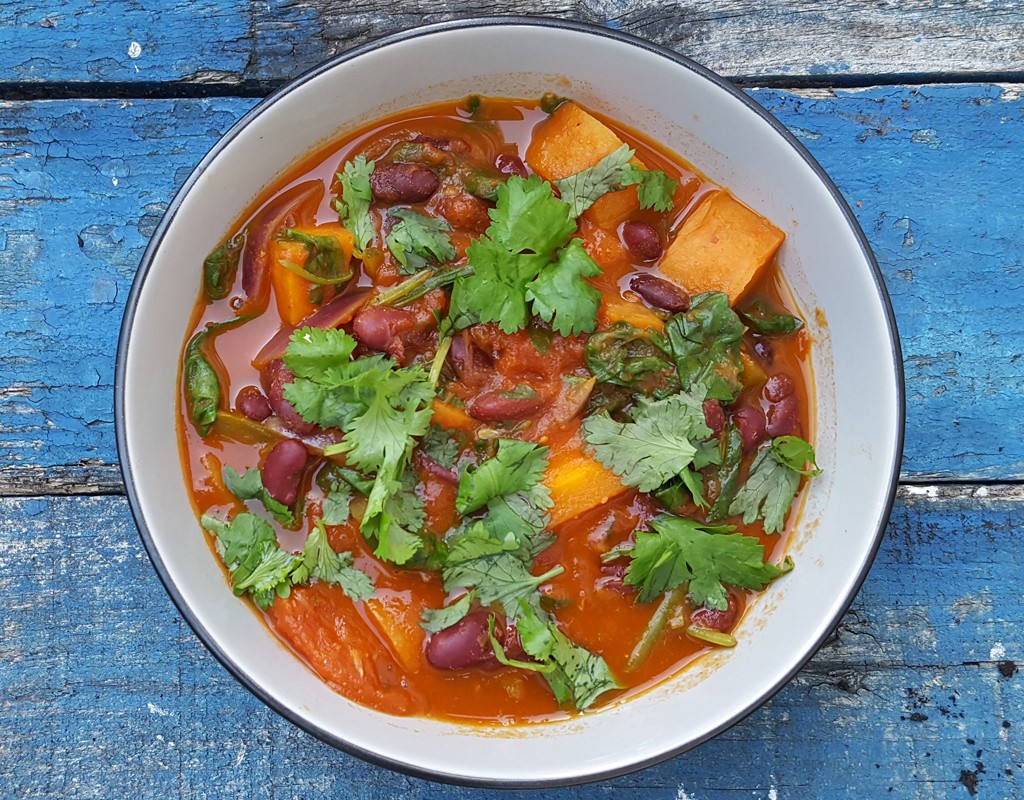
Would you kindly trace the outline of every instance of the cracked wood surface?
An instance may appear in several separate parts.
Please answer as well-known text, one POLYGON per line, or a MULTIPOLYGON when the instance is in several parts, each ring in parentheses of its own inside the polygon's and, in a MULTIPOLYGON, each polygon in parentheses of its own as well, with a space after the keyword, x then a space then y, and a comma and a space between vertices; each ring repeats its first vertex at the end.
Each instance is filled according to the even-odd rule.
MULTIPOLYGON (((1023 281, 1018 212, 1024 205, 1024 183, 1007 178, 1019 172, 1024 144, 1024 100, 1016 87, 984 85, 821 91, 751 90, 750 95, 789 126, 826 168, 852 206, 875 251, 895 307, 906 363, 908 419, 903 478, 918 481, 1020 480, 1024 468, 1024 426, 1017 389, 1024 335, 1018 320, 1023 281)), ((42 494, 77 481, 110 489, 116 481, 112 403, 113 357, 126 295, 146 242, 173 193, 220 134, 257 101, 245 97, 184 100, 6 102, 0 108, 0 341, 0 494, 42 494)))
MULTIPOLYGON (((0 645, 0 709, 6 730, 0 750, 0 796, 24 798, 196 797, 219 798, 329 797, 471 799, 488 793, 430 783, 378 769, 320 743, 271 712, 247 692, 203 649, 169 601, 146 558, 124 499, 119 497, 1 499, 0 583, 3 635, 0 645)), ((633 775, 579 788, 538 792, 502 792, 505 797, 527 800, 604 797, 676 800, 736 800, 740 798, 967 798, 960 771, 966 771, 981 798, 1020 797, 1019 775, 1024 764, 1024 692, 1021 576, 1024 572, 1024 498, 936 499, 920 496, 897 503, 877 560, 853 606, 822 650, 780 693, 742 722, 695 750, 633 775)))
POLYGON ((168 84, 200 90, 211 85, 233 88, 274 84, 295 76, 323 60, 380 36, 422 24, 475 16, 534 15, 576 20, 625 31, 678 51, 731 78, 755 82, 810 82, 833 85, 837 82, 910 78, 927 74, 953 76, 1021 74, 1024 61, 1024 8, 1014 0, 886 0, 874 4, 844 0, 831 3, 790 0, 723 0, 712 5, 696 0, 542 0, 453 3, 403 0, 354 3, 347 0, 234 0, 137 4, 128 0, 111 0, 100 7, 72 0, 55 7, 7 0, 0 5, 0 71, 2 81, 26 86, 64 82, 109 82, 151 88, 168 84))

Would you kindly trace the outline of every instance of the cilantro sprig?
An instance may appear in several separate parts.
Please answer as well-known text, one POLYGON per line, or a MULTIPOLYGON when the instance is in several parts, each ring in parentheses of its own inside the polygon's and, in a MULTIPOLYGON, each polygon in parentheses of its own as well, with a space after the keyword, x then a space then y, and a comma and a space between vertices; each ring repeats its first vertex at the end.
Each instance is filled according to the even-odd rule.
POLYGON ((343 330, 302 328, 293 334, 284 358, 285 364, 296 376, 294 382, 285 386, 284 395, 305 420, 327 427, 341 428, 344 435, 340 443, 325 448, 325 455, 344 454, 351 465, 374 476, 361 525, 363 535, 376 542, 375 553, 384 560, 402 565, 411 559, 421 545, 417 527, 422 524, 422 505, 405 478, 409 455, 430 424, 434 391, 426 371, 418 365, 399 369, 393 360, 377 355, 351 360, 357 342, 343 330))
MULTIPOLYGON (((595 414, 582 423, 585 437, 601 464, 617 474, 625 485, 637 487, 640 491, 651 492, 692 468, 699 470, 719 460, 717 441, 708 441, 711 431, 706 424, 702 406, 703 396, 681 392, 655 402, 639 397, 633 421, 618 423, 605 414, 595 414)), ((693 486, 688 475, 683 481, 688 487, 693 486)))
POLYGON ((751 465, 747 480, 738 491, 729 506, 728 513, 732 515, 742 514, 744 524, 749 524, 758 519, 763 519, 765 533, 772 534, 780 532, 784 528, 785 519, 800 484, 801 476, 812 476, 820 473, 814 463, 815 456, 812 446, 804 440, 794 436, 783 436, 772 440, 770 444, 758 450, 751 465))
POLYGON ((652 532, 637 531, 633 548, 622 548, 611 551, 615 556, 626 554, 630 559, 624 582, 638 588, 638 601, 646 602, 687 582, 689 594, 694 604, 724 611, 728 606, 726 585, 759 591, 776 578, 792 569, 792 562, 787 558, 780 567, 764 561, 764 548, 757 538, 735 533, 735 526, 709 526, 693 520, 663 514, 650 522, 652 532))
POLYGON ((497 190, 496 207, 490 211, 492 222, 483 237, 473 242, 466 251, 472 274, 459 277, 454 284, 447 327, 458 329, 476 322, 497 322, 504 332, 511 333, 527 326, 531 312, 550 322, 560 334, 573 335, 594 330, 601 293, 584 279, 600 274, 600 269, 578 243, 569 243, 576 224, 570 205, 555 197, 550 184, 535 176, 525 179, 513 176, 497 190))
POLYGON ((558 627, 554 619, 545 612, 521 602, 517 628, 523 649, 534 661, 530 662, 511 661, 504 657, 503 651, 491 633, 491 645, 499 660, 508 665, 539 672, 543 675, 560 705, 572 705, 578 710, 586 710, 601 694, 621 687, 603 658, 572 642, 558 627))
POLYGON ((250 467, 241 476, 232 466, 226 466, 223 471, 223 477, 225 485, 231 493, 243 501, 253 499, 260 500, 277 521, 289 526, 294 523, 294 514, 291 508, 272 497, 263 485, 261 473, 258 469, 250 467))
POLYGON ((344 227, 354 234, 356 253, 360 255, 377 234, 369 209, 373 199, 370 177, 376 162, 366 160, 365 156, 359 155, 352 161, 345 163, 341 172, 336 174, 342 188, 341 196, 334 201, 334 206, 344 227))
POLYGON ((641 208, 663 212, 671 210, 673 196, 679 184, 661 170, 645 170, 630 162, 636 151, 624 144, 591 167, 554 182, 563 200, 571 206, 574 216, 579 216, 603 195, 630 185, 637 185, 641 208))
POLYGON ((398 220, 386 238, 386 243, 392 254, 401 265, 403 274, 413 274, 429 264, 443 264, 455 258, 456 251, 448 234, 450 227, 444 219, 429 217, 407 208, 393 208, 388 211, 388 215, 398 220))
POLYGON ((267 521, 248 512, 242 512, 229 521, 205 513, 201 519, 202 526, 216 536, 216 548, 229 573, 233 590, 236 595, 250 594, 257 606, 265 610, 278 598, 288 597, 294 585, 304 584, 314 579, 336 584, 353 600, 366 600, 373 594, 374 586, 371 578, 355 567, 351 552, 334 552, 328 543, 323 523, 320 519, 308 536, 302 552, 296 555, 280 548, 273 528, 267 521))

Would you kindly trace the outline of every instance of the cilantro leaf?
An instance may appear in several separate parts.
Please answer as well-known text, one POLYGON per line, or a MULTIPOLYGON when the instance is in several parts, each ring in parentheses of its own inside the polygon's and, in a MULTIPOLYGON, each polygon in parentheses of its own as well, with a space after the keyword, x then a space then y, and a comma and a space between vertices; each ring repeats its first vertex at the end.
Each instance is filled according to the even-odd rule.
POLYGON ((249 593, 257 605, 264 610, 270 606, 276 597, 288 597, 293 585, 309 582, 310 578, 338 584, 352 600, 366 600, 374 590, 371 579, 355 567, 350 552, 336 553, 328 545, 322 522, 318 520, 314 529, 308 536, 303 552, 297 556, 279 547, 274 530, 268 522, 250 513, 240 513, 228 523, 208 513, 201 516, 201 525, 215 535, 217 550, 229 573, 235 595, 249 593))
POLYGON ((707 526, 693 520, 664 515, 651 520, 652 533, 636 532, 636 541, 629 554, 631 560, 624 582, 639 589, 638 601, 646 602, 689 581, 689 594, 695 604, 718 610, 726 610, 728 606, 725 584, 740 588, 759 590, 793 567, 789 560, 780 567, 764 562, 764 548, 757 538, 735 533, 734 526, 707 526))
POLYGON ((773 310, 763 301, 758 300, 750 303, 738 310, 739 316, 754 330, 765 335, 788 335, 800 330, 804 325, 802 320, 791 315, 773 310))
POLYGON ((365 156, 359 155, 353 161, 345 163, 342 172, 336 174, 341 184, 342 193, 335 205, 343 226, 354 234, 356 252, 361 254, 377 234, 369 209, 373 200, 370 177, 375 165, 373 161, 367 162, 365 156))
POLYGON ((732 403, 742 388, 739 376, 742 371, 740 344, 745 329, 739 318, 730 307, 727 295, 720 292, 709 292, 694 297, 689 311, 674 315, 666 326, 666 334, 676 362, 677 369, 683 388, 687 390, 698 384, 707 386, 707 398, 732 403))
POLYGON ((771 443, 771 448, 777 459, 790 468, 805 476, 816 476, 822 473, 815 463, 815 452, 813 447, 806 441, 796 436, 786 435, 774 438, 771 443))
POLYGON ((445 591, 463 588, 471 589, 482 606, 497 602, 502 604, 508 617, 514 619, 519 613, 519 601, 524 600, 539 607, 539 595, 536 590, 541 584, 562 573, 565 569, 559 565, 537 577, 531 573, 532 556, 512 533, 500 539, 482 522, 477 521, 449 539, 449 550, 442 572, 445 591))
POLYGON ((229 491, 241 500, 259 499, 268 511, 281 523, 287 525, 294 524, 295 518, 292 509, 274 498, 270 494, 264 487, 260 471, 250 466, 241 477, 232 466, 226 466, 223 471, 224 482, 229 491))
POLYGON ((330 483, 323 499, 322 506, 322 519, 325 525, 341 525, 348 521, 351 514, 350 506, 352 498, 352 489, 350 485, 342 480, 337 480, 330 483))
POLYGON ((634 150, 625 143, 591 167, 555 182, 563 201, 571 207, 573 217, 577 217, 589 208, 598 199, 605 194, 618 188, 627 165, 634 155, 634 150))
POLYGON ((527 179, 513 175, 497 189, 496 207, 489 212, 492 222, 485 233, 490 239, 512 253, 534 253, 550 257, 553 252, 564 245, 577 227, 569 205, 554 196, 551 185, 534 174, 527 179))
POLYGON ((351 552, 336 553, 328 542, 323 520, 317 519, 313 529, 308 535, 302 552, 298 558, 298 564, 293 574, 293 583, 306 582, 311 578, 338 585, 348 597, 354 601, 365 601, 371 597, 375 588, 371 578, 355 566, 351 552))
POLYGON ((539 485, 547 464, 547 448, 529 442, 512 439, 499 439, 496 457, 487 460, 475 468, 468 466, 464 469, 460 478, 455 508, 463 515, 482 509, 491 499, 529 489, 539 485))
POLYGON ((538 612, 522 603, 517 628, 524 651, 542 665, 541 671, 561 706, 571 704, 578 710, 587 709, 602 693, 621 687, 603 658, 574 643, 559 630, 555 621, 542 612, 538 612))
POLYGON ((579 239, 572 239, 569 244, 560 251, 555 261, 544 267, 533 281, 526 288, 526 298, 531 302, 533 312, 547 322, 559 333, 566 336, 593 331, 596 326, 597 312, 601 302, 601 292, 583 278, 599 276, 602 270, 585 251, 579 239))
POLYGON ((706 441, 712 434, 705 421, 701 398, 681 392, 659 401, 639 399, 634 421, 620 424, 603 413, 589 417, 583 423, 585 438, 603 465, 617 474, 625 485, 638 487, 641 492, 651 492, 692 466, 698 470, 718 460, 717 445, 706 441))
POLYGON ((440 609, 425 609, 422 613, 421 628, 429 633, 436 633, 457 623, 468 614, 474 597, 473 593, 469 592, 460 597, 455 603, 440 609))
POLYGON ((266 521, 250 513, 240 513, 230 522, 226 522, 212 515, 204 514, 201 519, 201 525, 216 535, 216 548, 229 573, 233 591, 237 596, 249 592, 259 608, 265 609, 271 605, 276 596, 287 597, 292 586, 290 575, 295 563, 294 556, 280 549, 272 526, 266 521))
POLYGON ((621 186, 637 185, 641 208, 664 212, 671 210, 673 206, 673 196, 679 184, 662 171, 641 169, 635 165, 629 164, 624 169, 621 181, 621 186))
POLYGON ((494 240, 485 238, 474 241, 467 249, 466 254, 474 273, 455 279, 449 316, 459 329, 475 322, 498 322, 504 333, 511 333, 526 326, 529 316, 526 295, 526 286, 546 262, 547 256, 513 253, 494 240))
POLYGON ((461 450, 460 446, 449 432, 435 424, 431 424, 420 442, 421 451, 432 460, 444 468, 454 470, 456 466, 461 450))
POLYGON ((450 227, 444 219, 428 217, 408 208, 397 208, 389 210, 388 215, 399 220, 387 236, 386 243, 391 252, 401 265, 403 274, 411 274, 431 263, 443 264, 455 258, 456 251, 448 234, 450 227))
POLYGON ((804 461, 800 461, 800 469, 795 469, 782 461, 776 453, 773 440, 773 444, 759 449, 751 465, 746 483, 740 488, 728 509, 729 514, 742 514, 744 524, 748 524, 759 518, 763 519, 765 532, 769 534, 778 533, 783 529, 786 515, 799 488, 804 461))

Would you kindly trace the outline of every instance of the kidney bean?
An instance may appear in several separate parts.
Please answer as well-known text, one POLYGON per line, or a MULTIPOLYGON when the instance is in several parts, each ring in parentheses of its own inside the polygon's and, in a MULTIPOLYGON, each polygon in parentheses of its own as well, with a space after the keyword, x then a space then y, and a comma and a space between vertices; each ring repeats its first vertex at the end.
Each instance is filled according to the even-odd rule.
POLYGON ((772 365, 774 355, 773 348, 769 340, 757 336, 754 342, 753 349, 755 353, 765 364, 772 365))
POLYGON ((742 448, 744 453, 751 453, 765 440, 766 432, 766 422, 764 413, 759 406, 743 406, 733 413, 732 420, 741 434, 743 444, 742 448))
POLYGON ((779 373, 769 377, 765 384, 763 391, 765 399, 771 402, 777 402, 793 394, 795 389, 792 379, 786 373, 779 373))
POLYGON ((426 647, 427 662, 440 669, 457 669, 488 664, 493 665, 498 663, 488 639, 488 626, 491 613, 486 609, 481 608, 469 613, 458 622, 451 626, 432 635, 426 647))
POLYGON ((516 155, 507 153, 500 153, 495 160, 495 165, 499 172, 506 175, 515 175, 524 179, 528 178, 528 172, 526 167, 520 157, 516 155))
POLYGON ((714 630, 725 633, 730 632, 734 627, 745 605, 744 597, 736 591, 728 591, 728 606, 726 610, 719 610, 702 607, 696 609, 690 613, 690 624, 694 626, 714 630))
POLYGON ((622 226, 621 235, 623 242, 632 255, 643 261, 652 261, 658 258, 662 253, 662 243, 659 235, 655 228, 646 222, 638 221, 629 221, 622 226))
POLYGON ((799 431, 799 407, 797 398, 795 394, 788 394, 776 402, 769 405, 767 413, 767 422, 766 431, 769 436, 774 437, 789 435, 797 435, 799 431))
POLYGON ((361 309, 356 315, 353 322, 353 336, 369 349, 385 352, 400 362, 405 350, 402 335, 412 331, 416 326, 416 316, 406 309, 378 306, 361 309))
POLYGON ((264 487, 272 498, 285 505, 291 507, 297 499, 299 487, 308 459, 308 451, 302 443, 295 439, 284 439, 276 444, 271 450, 260 469, 264 487))
POLYGON ((630 289, 635 292, 650 306, 676 313, 688 310, 690 306, 690 296, 685 290, 666 280, 650 274, 639 274, 632 277, 629 284, 630 289))
POLYGON ((409 203, 423 201, 431 197, 437 189, 439 183, 437 175, 428 168, 418 164, 396 163, 381 163, 375 167, 370 179, 374 199, 388 203, 404 202, 409 203))
POLYGON ((247 386, 240 390, 236 398, 236 406, 241 413, 250 419, 259 422, 266 420, 274 411, 266 397, 257 386, 247 386))
POLYGON ((284 398, 284 386, 296 380, 294 374, 286 367, 281 359, 276 359, 268 363, 261 376, 263 384, 269 403, 286 428, 301 436, 309 435, 319 430, 318 426, 303 419, 288 400, 284 398))
POLYGON ((720 400, 708 399, 703 402, 703 410, 706 424, 711 429, 713 437, 718 437, 724 428, 726 420, 720 400))
POLYGON ((453 228, 482 234, 492 222, 488 213, 489 205, 480 198, 464 192, 454 194, 442 196, 437 203, 437 208, 439 212, 450 224, 453 228))
POLYGON ((528 397, 510 397, 496 391, 491 391, 478 395, 468 403, 466 409, 469 414, 476 419, 488 422, 497 422, 509 420, 521 420, 532 416, 546 405, 546 401, 540 396, 528 397))

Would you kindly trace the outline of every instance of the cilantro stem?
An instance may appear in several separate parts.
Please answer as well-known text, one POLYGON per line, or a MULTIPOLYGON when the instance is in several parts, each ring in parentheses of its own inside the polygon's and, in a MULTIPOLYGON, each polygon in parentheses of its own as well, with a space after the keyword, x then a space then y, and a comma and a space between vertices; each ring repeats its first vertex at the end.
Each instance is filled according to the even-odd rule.
POLYGON ((631 672, 636 669, 645 661, 672 614, 685 597, 685 592, 682 585, 665 593, 640 639, 630 655, 626 669, 631 672))
POLYGON ((452 336, 447 336, 442 338, 439 342, 438 348, 432 363, 428 378, 431 386, 436 390, 444 363, 452 344, 452 336))
POLYGON ((508 658, 502 646, 498 641, 494 633, 494 616, 488 618, 488 638, 494 654, 497 660, 502 664, 506 666, 542 673, 549 673, 553 671, 556 666, 554 662, 545 663, 535 662, 529 662, 508 658))
POLYGON ((369 306, 383 306, 402 307, 422 297, 434 289, 451 284, 458 278, 471 275, 474 271, 469 265, 461 267, 448 269, 440 268, 423 270, 404 281, 378 295, 370 301, 369 306))

